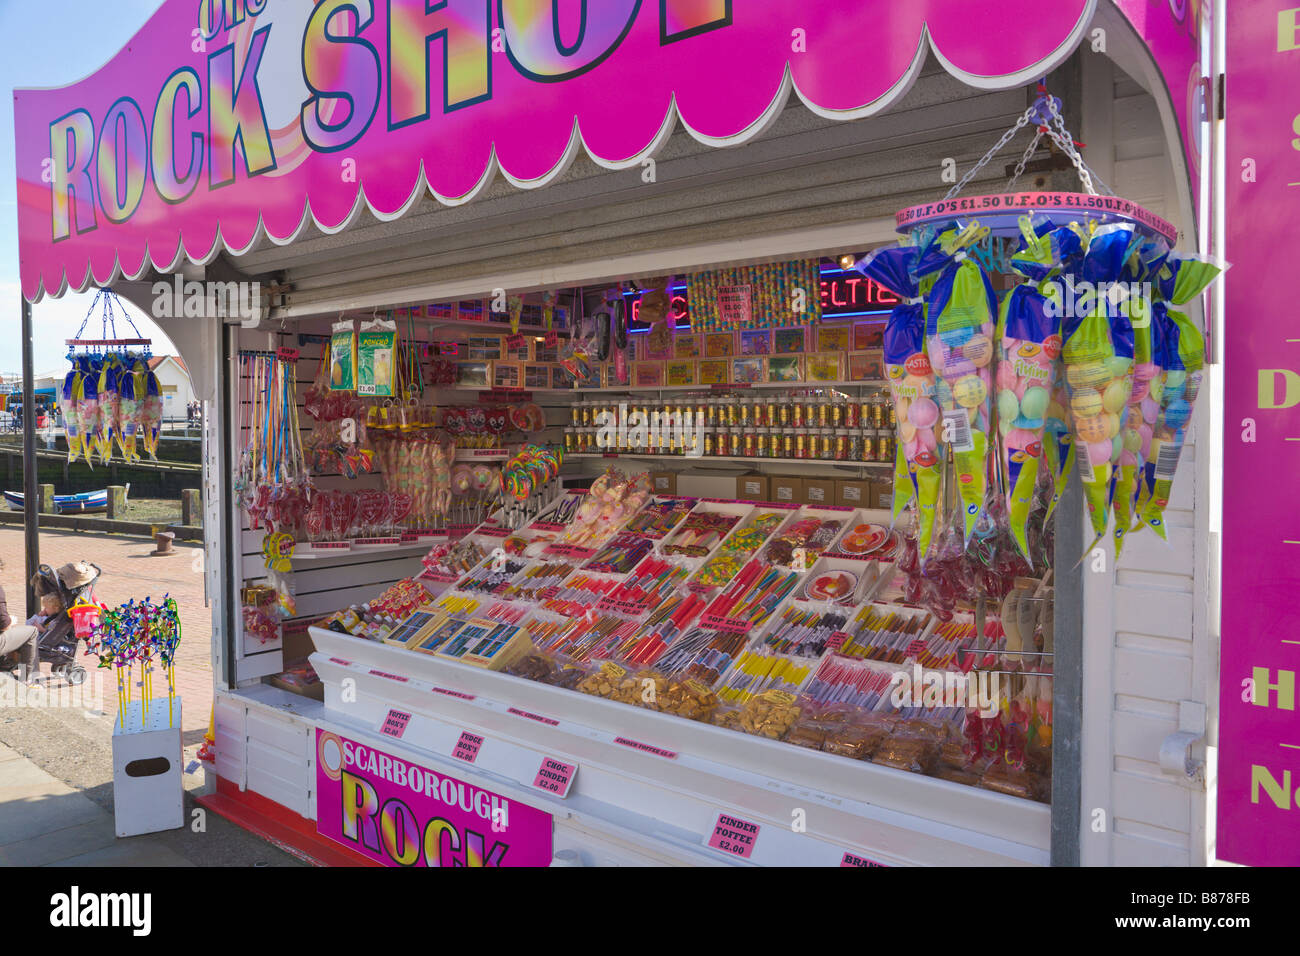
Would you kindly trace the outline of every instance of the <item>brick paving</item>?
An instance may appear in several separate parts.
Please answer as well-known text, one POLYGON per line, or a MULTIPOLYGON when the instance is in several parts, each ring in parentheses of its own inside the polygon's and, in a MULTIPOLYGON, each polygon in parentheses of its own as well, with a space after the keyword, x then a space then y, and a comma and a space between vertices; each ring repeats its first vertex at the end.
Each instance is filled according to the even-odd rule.
MULTIPOLYGON (((211 610, 204 606, 204 577, 195 558, 201 550, 197 544, 175 543, 176 555, 166 557, 150 556, 155 544, 152 539, 46 530, 40 533, 40 559, 55 569, 70 561, 85 560, 100 567, 102 573, 95 587, 96 599, 111 606, 147 597, 160 601, 166 592, 176 599, 182 623, 182 638, 176 657, 177 694, 183 699, 182 728, 188 757, 196 749, 197 737, 207 730, 213 698, 213 678, 211 666, 211 610)), ((0 557, 5 562, 0 577, 13 619, 25 619, 24 545, 22 527, 0 527, 0 557)), ((106 736, 111 736, 112 720, 115 715, 116 687, 109 681, 104 681, 105 715, 97 720, 106 736)), ((50 665, 43 665, 43 682, 52 690, 63 685, 62 679, 49 675, 50 665)), ((154 695, 165 693, 165 677, 154 673, 154 695)), ((95 658, 79 658, 94 677, 95 658)))

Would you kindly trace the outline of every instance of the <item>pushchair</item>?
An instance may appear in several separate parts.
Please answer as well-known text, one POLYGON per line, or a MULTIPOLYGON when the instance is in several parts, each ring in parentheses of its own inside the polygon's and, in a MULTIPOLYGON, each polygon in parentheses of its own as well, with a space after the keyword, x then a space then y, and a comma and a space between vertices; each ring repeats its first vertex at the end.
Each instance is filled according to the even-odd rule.
POLYGON ((79 566, 90 571, 80 575, 73 585, 67 585, 58 573, 47 565, 41 564, 32 580, 32 585, 38 599, 47 594, 58 594, 65 610, 50 620, 38 639, 39 661, 51 664, 52 673, 64 677, 70 684, 79 685, 85 681, 87 672, 77 661, 79 643, 69 611, 75 604, 94 603, 93 586, 101 574, 100 567, 83 561, 79 566))

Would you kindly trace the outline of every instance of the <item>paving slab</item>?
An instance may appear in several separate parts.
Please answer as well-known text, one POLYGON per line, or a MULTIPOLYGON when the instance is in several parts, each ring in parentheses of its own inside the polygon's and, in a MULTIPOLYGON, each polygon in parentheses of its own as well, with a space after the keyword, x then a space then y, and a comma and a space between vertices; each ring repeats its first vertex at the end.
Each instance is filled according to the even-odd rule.
POLYGON ((42 866, 107 847, 116 840, 111 819, 104 813, 101 817, 89 822, 33 837, 0 847, 0 866, 42 866))
POLYGON ((107 818, 111 829, 112 818, 90 800, 50 777, 51 782, 0 788, 0 847, 49 834, 74 826, 107 818))

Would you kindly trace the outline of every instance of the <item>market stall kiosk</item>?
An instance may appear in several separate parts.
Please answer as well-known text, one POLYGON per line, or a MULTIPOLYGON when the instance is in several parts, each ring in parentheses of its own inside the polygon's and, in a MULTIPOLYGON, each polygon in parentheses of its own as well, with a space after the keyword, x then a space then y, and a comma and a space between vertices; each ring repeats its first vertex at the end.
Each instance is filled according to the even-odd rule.
MULTIPOLYGON (((1045 76, 1096 175, 1194 252, 1200 129, 1181 87, 1200 55, 1198 24, 1162 11, 1168 49, 1154 58, 1129 4, 1077 2, 1026 27, 1000 4, 977 32, 940 17, 892 35, 871 3, 854 14, 733 9, 727 4, 592 13, 575 48, 537 49, 529 18, 552 5, 508 4, 501 24, 463 21, 443 40, 494 77, 486 90, 475 67, 436 80, 443 45, 429 42, 426 68, 381 63, 384 37, 433 36, 439 23, 343 2, 295 12, 252 4, 200 29, 208 52, 178 50, 166 69, 127 51, 78 88, 85 105, 54 139, 54 191, 26 168, 52 141, 20 145, 24 227, 32 237, 23 272, 28 297, 107 282, 153 312, 187 360, 204 403, 206 571, 213 612, 216 791, 208 803, 319 860, 412 865, 714 863, 829 865, 1203 863, 1209 856, 1202 751, 1174 766, 1162 754, 1180 730, 1191 754, 1213 700, 1206 607, 1214 573, 1207 553, 1209 402, 1200 402, 1165 516, 1169 542, 1134 534, 1118 560, 1108 540, 1071 568, 1087 543, 1078 489, 1067 490, 1057 515, 1055 576, 1033 578, 1029 601, 1055 589, 1055 651, 1033 651, 1054 685, 1055 724, 1037 791, 946 779, 845 751, 788 743, 776 696, 742 729, 617 696, 627 668, 586 668, 587 691, 490 666, 493 649, 421 654, 403 628, 444 622, 396 620, 405 583, 422 575, 456 595, 472 567, 450 575, 420 559, 457 536, 476 543, 487 574, 495 543, 539 529, 608 466, 655 474, 657 501, 683 500, 738 527, 773 515, 772 535, 811 516, 836 535, 891 524, 895 453, 888 418, 875 420, 867 452, 863 417, 889 413, 876 333, 900 297, 860 280, 854 266, 898 237, 896 211, 935 201, 1036 101, 1032 82, 1045 76), (518 509, 498 508, 476 471, 430 527, 324 514, 312 535, 278 535, 272 502, 249 513, 243 452, 291 429, 309 454, 316 492, 411 494, 435 473, 416 461, 406 486, 386 453, 433 408, 484 410, 458 442, 458 463, 507 470, 525 442, 569 451, 559 476, 544 475, 518 509), (695 458, 638 442, 586 446, 587 413, 636 403, 724 418, 728 446, 695 458), (394 432, 366 462, 344 432, 310 437, 360 414, 325 410, 337 366, 360 374, 386 346, 395 356, 382 377, 353 382, 356 397, 419 382, 410 420, 366 419, 371 432, 394 432), (626 363, 582 361, 559 376, 587 317, 614 300, 629 318, 626 363), (104 143, 135 148, 135 87, 158 87, 147 189, 104 143), (778 362, 776 328, 755 315, 805 313, 795 362, 778 362), (844 414, 786 443, 781 407, 844 414), (381 593, 393 606, 378 641, 357 636, 381 593), (656 292, 669 304, 645 332, 635 322, 656 292), (319 699, 303 694, 301 657, 318 677, 319 699), (205 141, 197 120, 205 104, 222 116, 205 141), (258 283, 248 308, 231 302, 240 283, 258 283), (864 76, 835 72, 869 58, 881 64, 864 76), (262 613, 289 591, 292 616, 262 613), (328 622, 351 607, 358 613, 341 631, 328 622), (647 348, 667 324, 667 355, 647 348), (288 414, 278 420, 263 399, 275 394, 288 414), (708 354, 710 329, 731 342, 708 354), (367 329, 384 339, 363 359, 367 329), (813 292, 796 310, 787 292, 813 292)), ((791 587, 851 566, 853 598, 886 593, 894 568, 874 558, 837 568, 833 554, 792 572, 791 587)), ((1027 154, 1016 174, 1026 192, 1077 191, 1073 170, 1046 151, 1027 154)), ((967 192, 999 193, 1015 163, 1003 159, 974 169, 967 192)), ((19 129, 69 116, 25 92, 19 99, 19 129)), ((143 29, 159 35, 194 16, 175 0, 143 29)), ((754 619, 755 634, 775 620, 776 602, 754 619)), ((727 532, 691 558, 716 558, 727 532)), ((651 682, 651 695, 691 689, 651 682)))

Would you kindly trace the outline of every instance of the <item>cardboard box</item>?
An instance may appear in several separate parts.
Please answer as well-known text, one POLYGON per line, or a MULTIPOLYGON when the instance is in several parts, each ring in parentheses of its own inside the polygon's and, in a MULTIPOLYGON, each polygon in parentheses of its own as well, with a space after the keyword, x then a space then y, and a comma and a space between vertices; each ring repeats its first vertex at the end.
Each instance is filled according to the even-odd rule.
POLYGON ((892 508, 893 490, 892 482, 877 480, 871 482, 871 496, 870 507, 887 510, 892 508))
POLYGON ((803 503, 816 506, 834 506, 836 498, 836 479, 803 479, 803 503))
POLYGON ((836 484, 836 499, 834 503, 839 506, 858 508, 874 507, 871 503, 873 499, 873 482, 861 480, 837 479, 836 484))
POLYGON ((699 497, 731 499, 736 491, 736 472, 699 470, 693 469, 677 475, 677 489, 676 494, 688 497, 699 497))
POLYGON ((754 501, 769 501, 769 480, 767 476, 756 473, 738 475, 736 481, 735 498, 739 500, 754 501))
POLYGON ((769 492, 770 496, 768 500, 780 503, 803 503, 803 479, 797 477, 779 476, 769 476, 769 492))
POLYGON ((677 472, 660 472, 650 471, 649 475, 652 489, 655 494, 668 495, 677 495, 677 472))

